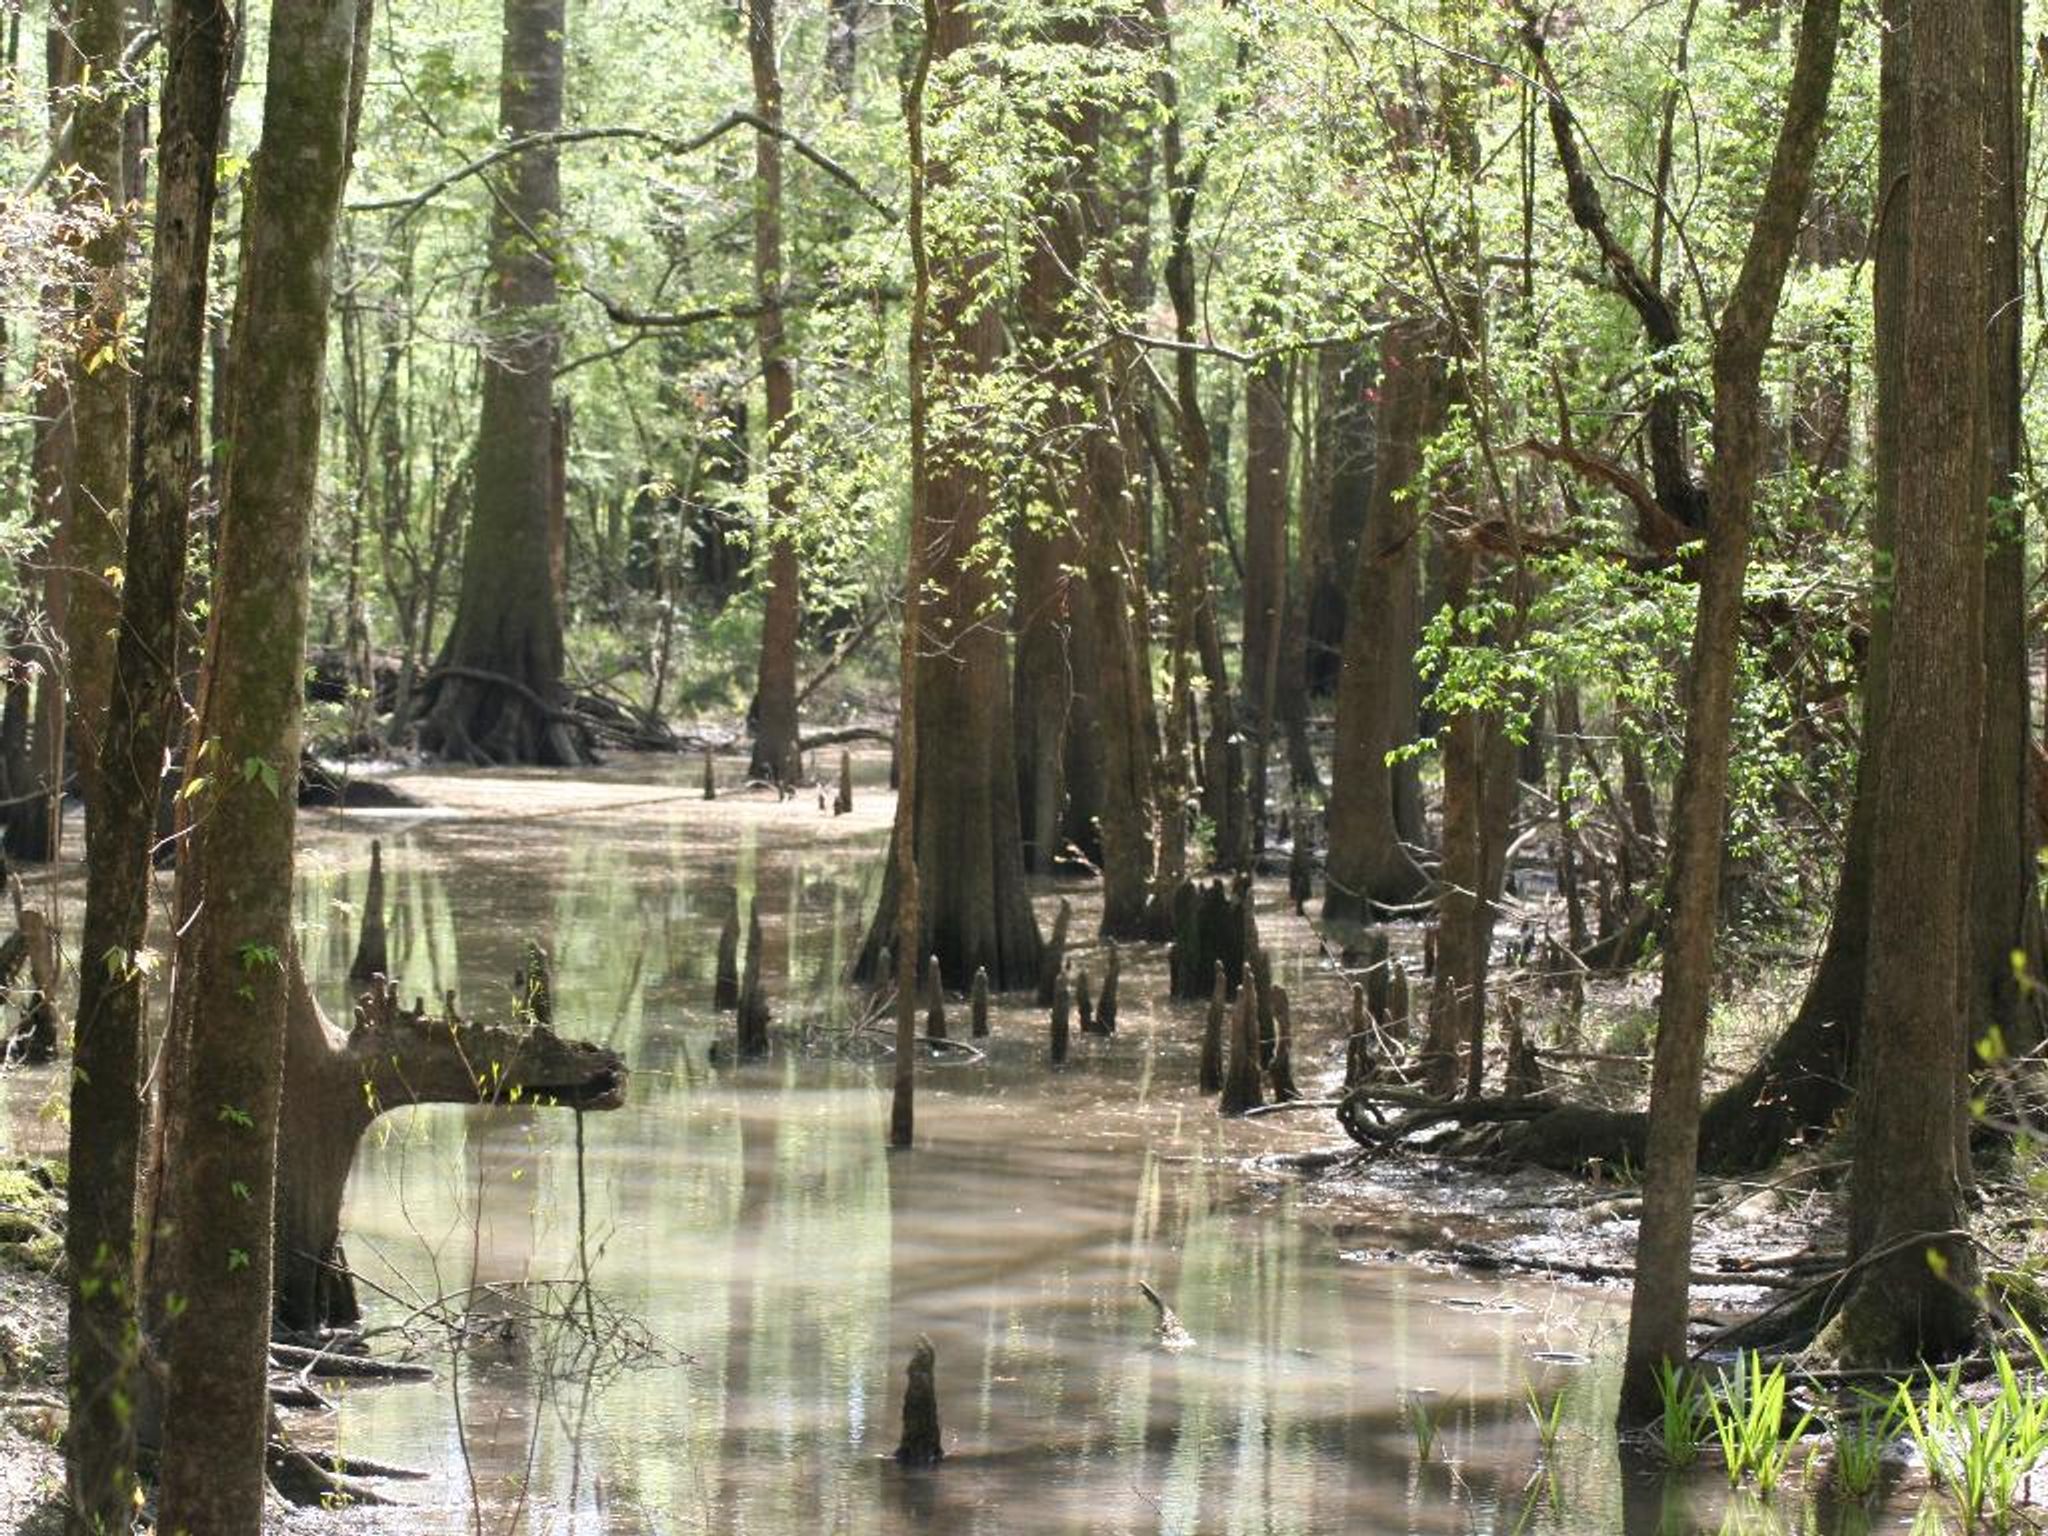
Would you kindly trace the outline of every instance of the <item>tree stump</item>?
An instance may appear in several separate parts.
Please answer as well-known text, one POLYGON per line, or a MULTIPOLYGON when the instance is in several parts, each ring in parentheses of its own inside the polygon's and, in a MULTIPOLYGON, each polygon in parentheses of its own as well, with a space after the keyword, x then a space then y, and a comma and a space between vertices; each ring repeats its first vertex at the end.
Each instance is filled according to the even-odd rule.
POLYGON ((1291 1063, 1292 1028, 1288 995, 1284 987, 1277 986, 1272 989, 1272 1010, 1275 1020, 1275 1042, 1268 1070, 1268 1077, 1275 1102, 1291 1102, 1301 1098, 1292 1076, 1291 1063))
POLYGON ((1228 1065, 1218 1110, 1225 1115, 1240 1115, 1263 1104, 1260 1080, 1257 986, 1253 983, 1239 987, 1235 1024, 1232 1031, 1228 1065))
POLYGON ((1051 1032, 1051 1061, 1054 1066, 1063 1065, 1067 1060, 1070 1044, 1070 1022, 1071 998, 1067 972, 1063 969, 1055 978, 1051 1006, 1050 1024, 1051 1032))
POLYGON ((362 912, 358 946, 348 972, 348 979, 353 983, 366 983, 373 975, 389 975, 385 888, 380 841, 372 839, 371 862, 362 912))
POLYGON ((746 957, 738 996, 735 1045, 736 1058, 741 1061, 760 1060, 769 1054, 770 1011, 762 983, 763 942, 757 903, 750 903, 746 957))
POLYGON ((989 1035, 990 985, 987 970, 984 966, 977 968, 970 991, 970 1004, 971 1038, 985 1038, 989 1035))
POLYGON ((926 1004, 926 1032, 929 1039, 942 1040, 948 1039, 943 988, 938 958, 934 955, 928 958, 926 1004))
POLYGON ((1120 950, 1114 939, 1106 942, 1104 978, 1096 1009, 1098 1032, 1105 1037, 1115 1035, 1119 1005, 1120 971, 1120 950))
POLYGON ((935 1466, 943 1457, 935 1382, 935 1350, 928 1336, 920 1335, 906 1371, 906 1388, 903 1402, 902 1433, 895 1455, 898 1464, 908 1469, 935 1466))
POLYGON ((1219 959, 1213 966, 1214 981, 1206 1016, 1200 1056, 1199 1087, 1204 1094, 1220 1092, 1224 1082, 1224 1037, 1228 1006, 1229 984, 1223 965, 1219 959))
POLYGON ((1043 949, 1037 999, 1042 1007, 1052 1005, 1056 979, 1064 968, 1065 952, 1072 913, 1070 901, 1063 897, 1060 902, 1049 941, 1043 949))
POLYGON ((713 1007, 718 1011, 728 1011, 737 1007, 740 995, 738 949, 740 933, 739 898, 735 889, 722 926, 717 944, 713 1007))

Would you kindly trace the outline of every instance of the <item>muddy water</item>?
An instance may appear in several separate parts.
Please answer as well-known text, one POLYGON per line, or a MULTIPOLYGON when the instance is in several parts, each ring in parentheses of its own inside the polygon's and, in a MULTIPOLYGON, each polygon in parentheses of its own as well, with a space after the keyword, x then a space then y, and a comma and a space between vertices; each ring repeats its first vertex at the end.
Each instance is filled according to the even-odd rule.
MULTIPOLYGON (((1224 1123, 1193 1089, 1198 1010, 1165 1006, 1157 956, 1127 964, 1120 1034, 1050 1072, 1037 1009, 999 1010, 986 1061, 923 1070, 916 1149, 884 1150, 886 1060, 844 1037, 851 1001, 835 983, 875 897, 888 803, 864 788, 856 817, 820 817, 813 801, 718 800, 630 765, 588 784, 455 776, 414 786, 443 810, 308 818, 299 918, 308 968, 330 1009, 340 1009, 371 835, 383 839, 393 918, 391 960, 410 991, 456 990, 477 1011, 500 1009, 524 939, 537 936, 554 955, 559 1025, 621 1049, 634 1069, 627 1109, 583 1120, 565 1111, 434 1109, 387 1116, 361 1149, 344 1231, 373 1327, 399 1324, 435 1297, 462 1297, 480 1336, 437 1362, 434 1383, 344 1390, 333 1415, 297 1418, 293 1432, 350 1456, 411 1465, 430 1479, 394 1487, 405 1510, 350 1517, 366 1528, 415 1532, 1583 1532, 1801 1528, 1702 1490, 1622 1475, 1607 1431, 1620 1312, 1613 1293, 1510 1284, 1373 1257, 1417 1232, 1485 1221, 1486 1192, 1408 1181, 1341 1219, 1307 1206, 1293 1176, 1247 1160, 1331 1142, 1323 1115, 1224 1123), (778 1022, 810 1038, 757 1068, 716 1064, 729 1023, 709 1010, 716 933, 732 888, 760 902, 778 1022), (518 1287, 577 1278, 586 1259, 608 1337, 653 1345, 591 1371, 564 1329, 522 1321, 518 1287), (947 1463, 910 1475, 893 1466, 904 1363, 920 1334, 934 1341, 947 1463), (1139 1279, 1167 1295, 1196 1340, 1178 1353, 1159 1348, 1139 1279), (1546 1458, 1525 1403, 1564 1392, 1563 1437, 1546 1458)), ((1337 993, 1299 925, 1270 926, 1294 988, 1305 1079, 1334 1066, 1337 993)))

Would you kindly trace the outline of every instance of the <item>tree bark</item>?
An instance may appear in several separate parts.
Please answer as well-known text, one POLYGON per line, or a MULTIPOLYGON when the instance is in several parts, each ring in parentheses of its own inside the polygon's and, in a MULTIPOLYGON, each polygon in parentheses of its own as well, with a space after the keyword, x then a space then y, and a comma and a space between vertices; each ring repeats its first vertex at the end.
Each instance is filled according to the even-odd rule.
POLYGON ((1898 484, 1889 598, 1893 626, 1877 751, 1867 992, 1856 1061, 1856 1134, 1851 1176, 1850 1253, 1859 1268, 1829 1335, 1837 1353, 1856 1364, 1899 1366, 1946 1357, 1967 1346, 1979 1316, 1973 1248, 1950 1235, 1965 1222, 1960 1083, 1969 1041, 1971 872, 1984 708, 1986 420, 1984 158, 1986 32, 1984 0, 1920 0, 1913 6, 1905 82, 1910 120, 1903 210, 1909 222, 1901 408, 1895 417, 1898 484))
MULTIPOLYGON (((1672 864, 1667 886, 1666 952, 1648 1123, 1644 1198, 1620 1410, 1623 1423, 1646 1423, 1658 1410, 1658 1366, 1684 1364, 1701 1081, 1717 921, 1731 726, 1752 508, 1762 453, 1761 372, 1808 193, 1832 84, 1840 21, 1840 0, 1803 0, 1792 79, 1770 169, 1735 286, 1722 316, 1713 356, 1713 456, 1705 500, 1705 549, 1686 696, 1686 736, 1672 823, 1672 864)), ((1552 119, 1562 159, 1575 160, 1569 116, 1554 105, 1552 119)), ((1678 512, 1692 503, 1681 498, 1667 508, 1678 512)))
POLYGON ((250 166, 234 340, 225 494, 196 739, 213 778, 202 793, 186 869, 197 915, 181 936, 165 1107, 167 1141, 164 1339, 167 1385, 159 1529, 230 1536, 257 1532, 262 1519, 277 1153, 288 995, 295 829, 311 513, 316 490, 332 252, 369 35, 368 6, 358 0, 278 0, 272 10, 263 139, 250 166))
POLYGON ((148 321, 141 379, 116 662, 89 834, 82 954, 100 958, 82 965, 70 1100, 72 1182, 66 1233, 72 1414, 66 1440, 70 1519, 76 1532, 125 1530, 133 1515, 137 1341, 135 1219, 142 1116, 143 977, 135 958, 144 948, 163 765, 176 698, 190 492, 198 471, 198 435, 219 132, 224 113, 234 25, 222 0, 176 0, 164 15, 167 48, 148 321))
MULTIPOLYGON (((983 966, 996 990, 1013 990, 1036 983, 1041 945, 1024 880, 1011 727, 1007 648, 999 627, 986 622, 993 578, 978 547, 992 512, 992 491, 975 441, 959 427, 934 431, 926 394, 973 385, 994 366, 1000 337, 998 317, 972 281, 981 258, 942 260, 919 248, 930 312, 915 324, 912 548, 918 594, 905 659, 915 714, 946 722, 945 733, 906 731, 896 829, 880 903, 855 971, 872 979, 884 949, 898 957, 937 956, 946 986, 962 991, 983 966), (907 873, 916 879, 917 901, 901 912, 897 901, 907 873), (903 934, 911 914, 918 918, 916 936, 903 934)), ((934 72, 975 44, 975 13, 957 0, 927 0, 934 72)), ((958 85, 949 72, 935 76, 928 110, 936 121, 958 109, 958 85)), ((944 200, 951 188, 951 167, 936 156, 926 165, 923 196, 944 200)), ((926 105, 920 97, 916 148, 923 153, 926 105)), ((951 219, 981 216, 955 203, 940 210, 951 219)))
MULTIPOLYGON (((456 615, 437 673, 428 679, 433 698, 420 735, 426 750, 457 760, 575 766, 589 762, 588 746, 558 706, 564 701, 562 617, 550 571, 548 486, 554 419, 552 388, 559 350, 558 292, 552 231, 562 212, 558 152, 550 145, 515 156, 493 207, 488 284, 491 338, 484 349, 480 414, 474 461, 474 495, 456 615)), ((566 0, 505 0, 499 126, 505 139, 555 133, 562 124, 566 0)))
MULTIPOLYGON (((762 634, 757 673, 750 776, 780 785, 795 785, 801 774, 798 738, 796 662, 800 606, 794 472, 786 457, 795 408, 793 366, 787 351, 781 297, 784 284, 782 143, 775 133, 759 130, 755 136, 755 277, 759 312, 755 324, 765 394, 764 443, 769 476, 767 520, 762 533, 766 552, 762 634)), ((756 111, 765 123, 781 125, 782 89, 777 59, 776 0, 748 0, 747 33, 756 111)))
POLYGON ((1416 727, 1415 652, 1419 638, 1417 584, 1421 561, 1420 499, 1414 492, 1424 444, 1441 426, 1445 404, 1445 383, 1433 325, 1410 316, 1394 322, 1383 335, 1376 467, 1353 580, 1338 684, 1323 916, 1326 922, 1364 922, 1377 912, 1413 904, 1428 894, 1430 882, 1408 849, 1420 830, 1403 804, 1415 801, 1414 764, 1388 765, 1387 755, 1412 740, 1416 727))

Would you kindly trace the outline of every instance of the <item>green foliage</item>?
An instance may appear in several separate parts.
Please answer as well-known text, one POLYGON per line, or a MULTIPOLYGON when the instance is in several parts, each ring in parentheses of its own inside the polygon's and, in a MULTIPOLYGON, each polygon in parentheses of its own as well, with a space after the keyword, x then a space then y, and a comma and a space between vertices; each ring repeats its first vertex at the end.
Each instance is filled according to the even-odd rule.
POLYGON ((1659 1363, 1657 1375, 1660 1411, 1657 1423, 1658 1448, 1667 1464, 1681 1470, 1693 1466, 1706 1437, 1712 1417, 1710 1397, 1694 1373, 1667 1360, 1659 1363))
POLYGON ((1787 1379, 1782 1362, 1766 1373, 1759 1355, 1753 1352, 1740 1352, 1733 1370, 1708 1397, 1708 1408, 1731 1487, 1751 1479, 1766 1499, 1774 1490, 1812 1416, 1804 1414, 1786 1429, 1787 1379))
MULTIPOLYGON (((1982 1400, 1965 1388, 1959 1363, 1930 1379, 1924 1393, 1917 1396, 1903 1383, 1899 1389, 1896 1408, 1927 1469, 1930 1480, 1949 1495, 1967 1526, 1986 1520, 1995 1531, 2009 1529, 2027 1480, 2048 1452, 2048 1394, 2042 1393, 2038 1378, 2022 1379, 2008 1351, 1994 1349, 1995 1392, 1982 1400)), ((2038 1338, 2023 1328, 2035 1371, 2048 1370, 2038 1338)))

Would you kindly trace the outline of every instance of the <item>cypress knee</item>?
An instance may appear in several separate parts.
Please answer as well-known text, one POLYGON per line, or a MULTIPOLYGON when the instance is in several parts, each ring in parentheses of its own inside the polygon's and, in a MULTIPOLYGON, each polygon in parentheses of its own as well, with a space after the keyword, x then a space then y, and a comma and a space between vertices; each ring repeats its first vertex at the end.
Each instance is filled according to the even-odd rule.
POLYGON ((986 1038, 989 1034, 990 985, 986 967, 978 967, 973 980, 970 997, 971 1037, 976 1038, 986 1038))
POLYGON ((717 797, 715 769, 713 755, 710 749, 706 748, 703 755, 702 798, 706 801, 715 801, 717 797))
POLYGON ((947 1040, 947 1025, 945 1013, 943 986, 938 958, 934 955, 928 959, 927 978, 926 1032, 931 1040, 947 1040))
POLYGON ((1050 1020, 1051 1036, 1050 1051, 1052 1064, 1056 1066, 1064 1064, 1068 1057, 1070 1042, 1070 1020, 1071 1000, 1067 973, 1063 969, 1054 980, 1050 1020))
POLYGON ((1285 988, 1276 986, 1272 990, 1272 1010, 1275 1020, 1275 1042, 1268 1073, 1275 1102, 1292 1102, 1300 1097, 1291 1072, 1291 1019, 1288 995, 1285 988))
POLYGON ((1214 963, 1214 984, 1207 1010, 1201 1049, 1199 1073, 1199 1088, 1204 1093, 1220 1092, 1224 1079, 1224 1036, 1228 1007, 1229 984, 1222 962, 1214 963))
POLYGON ((749 907, 747 951, 738 1001, 736 1028, 736 1053, 739 1060, 759 1060, 768 1054, 769 1007, 763 991, 761 974, 763 945, 757 902, 749 907))
POLYGON ((1345 1088, 1350 1089, 1362 1086, 1371 1080, 1373 1073, 1373 1056, 1366 990, 1360 983, 1351 987, 1349 1019, 1347 1028, 1345 1088))
POLYGON ((1120 970, 1120 953, 1116 940, 1109 940, 1106 945, 1104 980, 1097 1004, 1097 1031, 1106 1037, 1115 1034, 1119 1002, 1120 970))
POLYGON ((1257 987, 1249 982, 1239 989, 1234 1027, 1232 1031, 1228 1067, 1219 1104, 1219 1111, 1226 1115, 1239 1115, 1264 1103, 1260 1083, 1257 987))
POLYGON ((1055 919, 1050 938, 1043 952, 1037 999, 1042 1007, 1053 1003, 1056 978, 1061 974, 1064 964, 1066 942, 1071 919, 1071 902, 1062 897, 1055 919))
POLYGON ((900 1465, 909 1468, 931 1467, 943 1459, 935 1384, 935 1350, 928 1336, 920 1335, 906 1372, 907 1381, 903 1404, 902 1435, 894 1457, 900 1465))
POLYGON ((380 841, 373 840, 371 846, 371 862, 362 914, 359 942, 348 974, 350 982, 365 983, 374 975, 389 975, 385 890, 380 841))
POLYGON ((835 816, 849 814, 853 809, 853 786, 850 753, 843 750, 840 757, 838 790, 833 809, 835 816))
POLYGON ((1085 1034, 1099 1034, 1093 1000, 1091 978, 1085 966, 1079 971, 1076 986, 1076 999, 1081 1031, 1085 1034))

